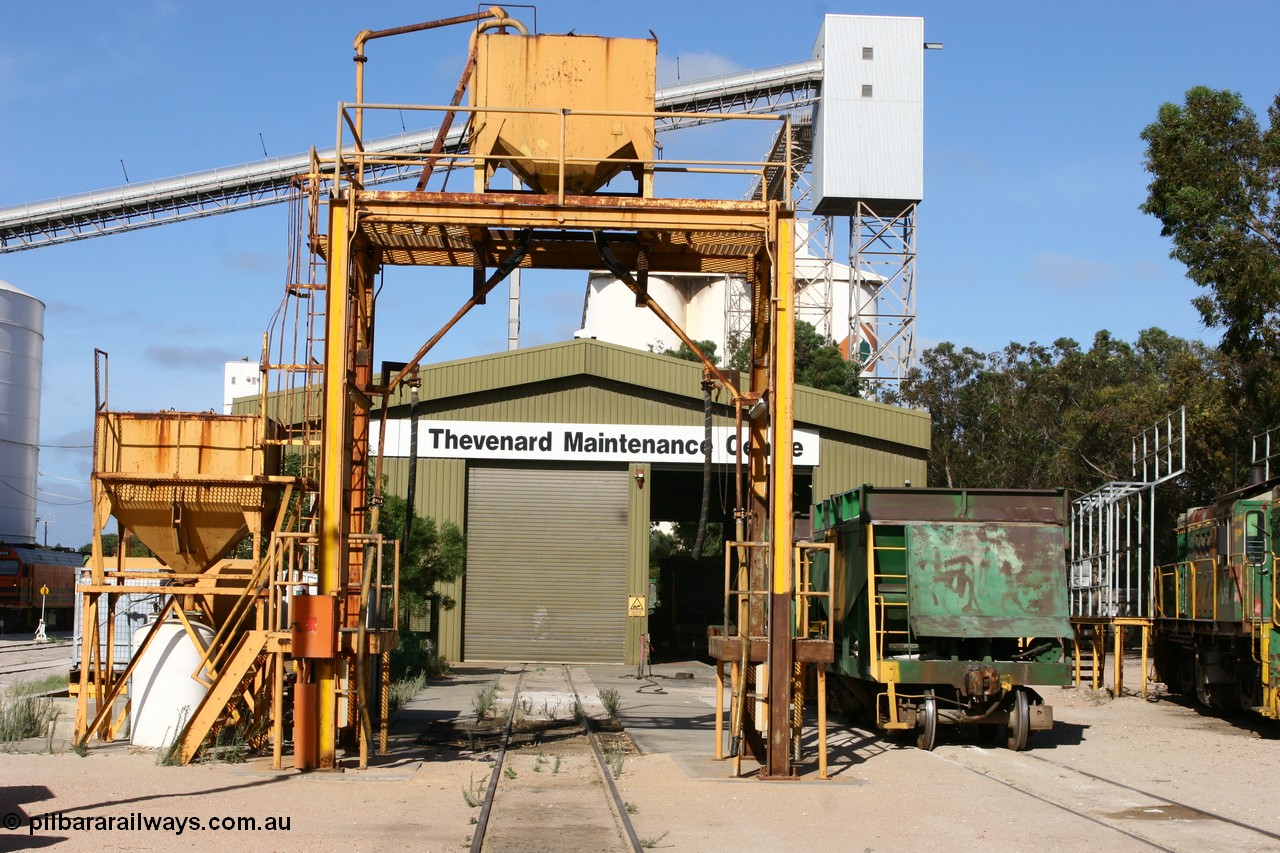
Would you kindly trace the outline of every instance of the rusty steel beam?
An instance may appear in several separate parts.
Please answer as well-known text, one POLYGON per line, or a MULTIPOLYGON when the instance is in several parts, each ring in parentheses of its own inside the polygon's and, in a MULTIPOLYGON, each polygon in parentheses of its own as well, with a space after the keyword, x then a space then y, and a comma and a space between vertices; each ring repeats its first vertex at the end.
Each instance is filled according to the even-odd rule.
POLYGON ((588 230, 604 228, 632 231, 681 231, 685 230, 738 231, 763 234, 768 210, 767 202, 672 198, 643 198, 627 196, 573 196, 562 205, 555 195, 538 195, 497 192, 469 193, 408 192, 368 190, 355 193, 362 217, 372 224, 384 219, 406 224, 549 229, 588 230))

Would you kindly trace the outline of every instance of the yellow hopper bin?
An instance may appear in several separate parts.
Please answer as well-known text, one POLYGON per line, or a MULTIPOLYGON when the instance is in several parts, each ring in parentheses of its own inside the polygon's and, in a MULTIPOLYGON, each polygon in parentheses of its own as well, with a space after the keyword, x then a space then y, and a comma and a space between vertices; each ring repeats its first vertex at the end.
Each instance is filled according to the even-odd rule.
POLYGON ((279 508, 281 493, 288 478, 268 476, 279 472, 279 447, 263 447, 262 421, 255 416, 228 416, 205 413, 160 412, 156 413, 98 412, 96 427, 94 481, 110 504, 110 512, 167 566, 179 574, 200 574, 226 555, 248 533, 261 532, 264 522, 270 527, 279 508))
POLYGON ((471 103, 477 109, 470 146, 471 154, 494 158, 477 165, 477 191, 484 191, 498 164, 507 166, 536 192, 555 193, 559 187, 561 148, 563 144, 565 191, 570 194, 590 195, 623 170, 633 171, 648 196, 654 149, 654 109, 657 45, 655 40, 581 36, 480 34, 477 41, 477 63, 471 103), (613 115, 593 115, 592 110, 613 115), (620 159, 646 163, 615 162, 620 159))

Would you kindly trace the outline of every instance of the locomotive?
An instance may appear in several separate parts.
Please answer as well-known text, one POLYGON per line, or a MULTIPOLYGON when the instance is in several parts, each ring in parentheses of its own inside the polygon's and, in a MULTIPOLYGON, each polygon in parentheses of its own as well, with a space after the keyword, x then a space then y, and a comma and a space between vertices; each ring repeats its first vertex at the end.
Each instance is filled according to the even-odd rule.
POLYGON ((78 571, 84 563, 84 555, 74 552, 15 545, 0 544, 0 615, 5 633, 35 629, 43 610, 47 628, 71 628, 74 592, 78 571), (42 597, 41 588, 48 588, 48 594, 42 597))
POLYGON ((829 629, 836 650, 827 684, 836 686, 832 702, 844 712, 862 713, 880 729, 914 732, 917 747, 933 750, 941 724, 974 724, 989 741, 1003 736, 1010 750, 1025 750, 1031 731, 1052 729, 1053 711, 1031 685, 1067 685, 1071 679, 1062 641, 1071 635, 1065 547, 1067 504, 1063 490, 929 489, 863 487, 824 500, 814 507, 814 539, 834 547, 815 552, 809 580, 816 591, 830 592, 829 629))
POLYGON ((1212 505, 1192 509, 1178 517, 1176 532, 1176 562, 1158 567, 1153 588, 1153 630, 1156 679, 1165 683, 1171 692, 1193 696, 1203 706, 1217 709, 1254 711, 1273 719, 1280 718, 1280 607, 1277 603, 1275 535, 1280 528, 1280 480, 1275 479, 1229 492, 1212 505))

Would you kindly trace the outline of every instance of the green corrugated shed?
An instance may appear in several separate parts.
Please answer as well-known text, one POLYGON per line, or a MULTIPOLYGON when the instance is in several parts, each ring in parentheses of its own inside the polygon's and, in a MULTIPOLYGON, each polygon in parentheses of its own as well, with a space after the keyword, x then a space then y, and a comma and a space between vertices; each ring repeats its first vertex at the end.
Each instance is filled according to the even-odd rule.
MULTIPOLYGON (((419 418, 483 421, 701 426, 703 422, 701 381, 702 369, 698 364, 594 340, 583 339, 427 366, 421 372, 419 418)), ((814 471, 813 496, 818 499, 867 483, 885 486, 924 485, 931 424, 929 414, 802 387, 796 388, 796 426, 820 433, 820 463, 814 471)), ((416 512, 465 525, 466 463, 462 460, 420 460, 416 512)), ((649 517, 646 492, 636 492, 632 504, 629 588, 635 595, 647 591, 649 517)), ((460 607, 442 615, 440 651, 455 660, 461 651, 462 614, 460 607)), ((389 490, 404 494, 406 462, 402 458, 388 460, 389 490)), ((391 402, 390 418, 408 417, 408 389, 402 388, 391 402)), ((717 401, 715 424, 733 425, 733 412, 723 391, 717 401)), ((638 654, 639 625, 634 623, 627 640, 629 662, 638 654)), ((450 593, 461 602, 461 588, 450 593)))
MULTIPOLYGON (((475 421, 702 426, 701 365, 590 339, 584 339, 423 366, 418 413, 422 419, 475 421)), ((883 486, 924 485, 931 423, 927 412, 899 408, 798 386, 795 397, 797 427, 820 433, 820 462, 813 474, 813 495, 816 501, 865 483, 883 486)), ((467 461, 459 459, 420 459, 415 512, 466 527, 467 461)), ((629 504, 628 593, 644 594, 648 587, 649 491, 634 490, 629 504)), ((440 652, 448 659, 460 659, 464 617, 462 605, 441 615, 440 652)), ((407 460, 389 457, 384 464, 389 491, 405 494, 407 460)), ((402 387, 390 402, 390 419, 408 417, 409 389, 402 387)), ((643 620, 630 620, 626 647, 629 662, 635 663, 643 620)), ((716 398, 715 425, 733 426, 733 412, 723 391, 716 398)), ((449 593, 461 603, 464 595, 460 584, 449 593)), ((626 466, 631 476, 645 464, 626 466)))

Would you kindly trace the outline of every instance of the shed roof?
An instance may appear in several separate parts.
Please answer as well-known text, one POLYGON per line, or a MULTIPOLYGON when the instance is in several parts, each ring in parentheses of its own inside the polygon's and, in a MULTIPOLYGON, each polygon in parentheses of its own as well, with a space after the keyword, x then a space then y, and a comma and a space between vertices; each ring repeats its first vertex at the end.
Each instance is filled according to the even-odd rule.
MULTIPOLYGON (((527 385, 586 376, 696 401, 701 406, 701 364, 592 339, 574 340, 422 366, 420 398, 423 403, 527 385)), ((931 418, 927 412, 897 407, 797 385, 795 399, 797 424, 856 434, 925 450, 929 449, 931 418)), ((408 388, 401 386, 390 402, 393 407, 408 404, 408 388)))

